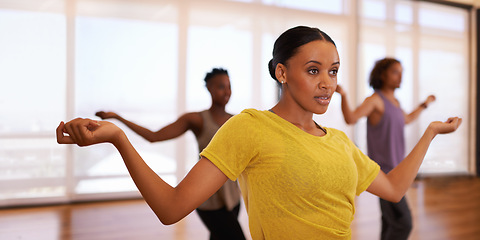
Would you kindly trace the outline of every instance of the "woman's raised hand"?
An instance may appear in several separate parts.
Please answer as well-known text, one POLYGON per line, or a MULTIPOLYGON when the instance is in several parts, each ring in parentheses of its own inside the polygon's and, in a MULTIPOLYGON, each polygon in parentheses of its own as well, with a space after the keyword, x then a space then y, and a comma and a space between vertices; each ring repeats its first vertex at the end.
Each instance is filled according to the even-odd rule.
POLYGON ((436 100, 436 97, 433 95, 429 95, 425 101, 424 103, 428 106, 428 105, 436 100))
POLYGON ((462 122, 462 118, 456 117, 452 117, 447 120, 448 121, 443 122, 439 121, 435 121, 430 123, 429 128, 431 128, 434 132, 436 134, 445 134, 450 133, 456 131, 461 124, 462 122))
POLYGON ((59 125, 56 130, 57 142, 60 144, 76 144, 79 146, 87 146, 96 144, 101 143, 111 143, 116 144, 124 134, 122 130, 112 123, 105 121, 97 121, 89 119, 77 118, 66 123, 62 122, 59 125))

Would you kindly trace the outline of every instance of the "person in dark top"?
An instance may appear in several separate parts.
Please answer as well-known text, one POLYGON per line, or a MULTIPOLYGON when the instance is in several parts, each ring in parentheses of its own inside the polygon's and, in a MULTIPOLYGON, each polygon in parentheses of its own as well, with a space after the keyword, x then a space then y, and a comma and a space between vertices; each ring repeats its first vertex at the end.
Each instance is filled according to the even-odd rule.
MULTIPOLYGON (((103 119, 116 119, 120 121, 135 132, 150 142, 158 142, 173 139, 183 134, 190 129, 193 132, 197 140, 199 151, 202 151, 208 144, 219 128, 233 115, 225 111, 225 106, 229 101, 231 94, 231 90, 229 76, 227 70, 220 68, 214 68, 212 71, 206 74, 205 80, 207 88, 211 96, 212 104, 209 109, 199 112, 192 112, 184 114, 174 122, 155 132, 127 120, 114 112, 108 112, 100 111, 95 114, 103 119)), ((244 235, 238 220, 240 205, 240 190, 237 181, 227 180, 221 188, 207 200, 196 209, 202 221, 210 231, 210 240, 227 239, 236 239, 241 240, 246 239, 244 235)))

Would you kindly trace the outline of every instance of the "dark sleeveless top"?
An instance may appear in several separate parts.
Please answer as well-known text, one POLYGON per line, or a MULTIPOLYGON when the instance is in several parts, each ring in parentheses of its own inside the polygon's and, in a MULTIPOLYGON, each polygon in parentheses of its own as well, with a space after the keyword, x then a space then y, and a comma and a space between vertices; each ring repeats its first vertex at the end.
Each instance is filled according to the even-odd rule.
MULTIPOLYGON (((222 187, 218 191, 202 204, 197 208, 203 210, 217 210, 225 206, 228 210, 232 210, 235 206, 239 204, 240 200, 241 193, 237 182, 231 181, 229 178, 222 187)), ((205 110, 206 111, 199 112, 203 120, 203 124, 201 133, 197 138, 198 147, 200 152, 206 147, 217 131, 220 127, 213 119, 209 111, 205 110)))
POLYGON ((404 159, 405 155, 405 150, 404 129, 405 123, 404 114, 401 108, 394 105, 379 91, 375 91, 382 99, 384 103, 384 113, 379 123, 375 125, 371 125, 367 120, 367 140, 368 156, 380 165, 381 169, 386 173, 390 171, 404 159))

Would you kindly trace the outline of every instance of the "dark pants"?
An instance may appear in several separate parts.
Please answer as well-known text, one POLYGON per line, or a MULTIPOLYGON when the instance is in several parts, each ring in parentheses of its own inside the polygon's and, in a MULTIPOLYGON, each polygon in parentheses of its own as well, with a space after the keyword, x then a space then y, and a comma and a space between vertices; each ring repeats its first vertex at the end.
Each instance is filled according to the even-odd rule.
POLYGON ((228 211, 225 207, 218 210, 203 210, 197 209, 197 212, 203 222, 210 231, 210 240, 246 240, 242 230, 237 218, 238 218, 240 207, 239 203, 232 211, 228 211))
POLYGON ((412 228, 412 220, 410 210, 406 200, 404 196, 399 203, 394 203, 381 199, 380 200, 380 205, 382 213, 382 225, 381 240, 407 240, 412 228))

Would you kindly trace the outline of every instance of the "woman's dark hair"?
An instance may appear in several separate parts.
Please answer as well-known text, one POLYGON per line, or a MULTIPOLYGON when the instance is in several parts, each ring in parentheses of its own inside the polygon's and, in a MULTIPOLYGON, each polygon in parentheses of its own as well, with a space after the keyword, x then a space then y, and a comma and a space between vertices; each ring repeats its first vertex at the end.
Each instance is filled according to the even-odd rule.
POLYGON ((392 58, 386 58, 376 61, 370 75, 369 82, 371 87, 376 90, 382 88, 384 83, 383 80, 383 75, 392 65, 396 63, 400 63, 400 61, 396 59, 392 58))
POLYGON ((278 80, 275 75, 275 70, 278 63, 286 64, 287 60, 296 54, 298 50, 298 48, 308 43, 316 40, 320 40, 327 41, 331 43, 336 46, 334 42, 326 33, 322 31, 317 28, 308 27, 304 26, 298 26, 293 28, 289 29, 280 35, 275 42, 273 50, 273 58, 269 61, 268 66, 271 77, 278 82, 278 80))
POLYGON ((207 85, 209 81, 215 76, 220 74, 224 74, 228 75, 228 71, 222 68, 213 68, 212 71, 207 73, 204 80, 207 85))

